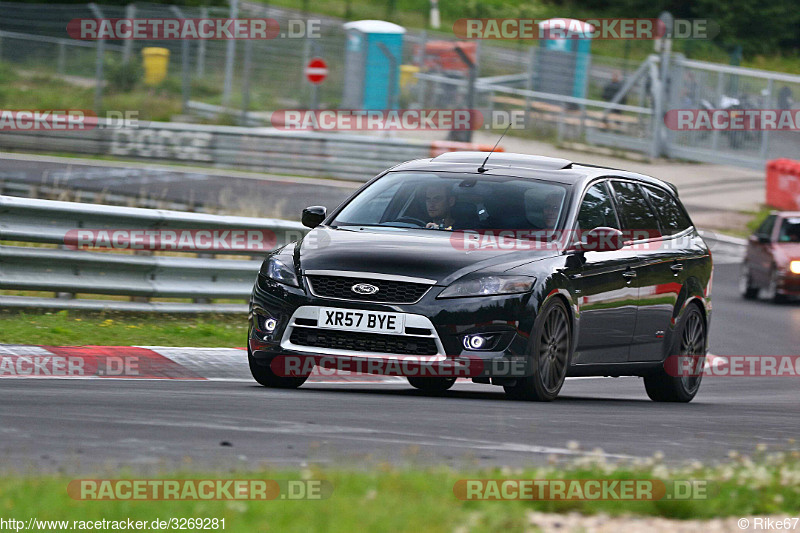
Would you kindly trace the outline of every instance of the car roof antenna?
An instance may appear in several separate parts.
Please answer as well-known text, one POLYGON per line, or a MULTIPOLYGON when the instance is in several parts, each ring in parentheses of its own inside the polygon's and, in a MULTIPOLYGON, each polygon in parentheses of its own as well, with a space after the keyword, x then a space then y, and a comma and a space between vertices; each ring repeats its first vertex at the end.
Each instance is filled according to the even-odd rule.
POLYGON ((483 173, 488 170, 484 167, 488 161, 490 156, 494 153, 495 150, 510 128, 513 123, 509 123, 507 127, 494 146, 480 167, 477 169, 479 173, 483 173))

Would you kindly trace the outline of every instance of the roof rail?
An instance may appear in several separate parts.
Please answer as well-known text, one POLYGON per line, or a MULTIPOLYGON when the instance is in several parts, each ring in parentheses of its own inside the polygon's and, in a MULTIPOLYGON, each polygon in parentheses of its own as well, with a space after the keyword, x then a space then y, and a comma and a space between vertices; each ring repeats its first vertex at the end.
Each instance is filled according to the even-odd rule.
MULTIPOLYGON (((549 170, 571 169, 573 162, 566 159, 523 154, 502 152, 494 152, 486 165, 489 167, 508 167, 549 170)), ((439 155, 431 160, 436 162, 459 163, 481 165, 486 158, 487 152, 471 151, 462 151, 458 152, 449 152, 439 155)))

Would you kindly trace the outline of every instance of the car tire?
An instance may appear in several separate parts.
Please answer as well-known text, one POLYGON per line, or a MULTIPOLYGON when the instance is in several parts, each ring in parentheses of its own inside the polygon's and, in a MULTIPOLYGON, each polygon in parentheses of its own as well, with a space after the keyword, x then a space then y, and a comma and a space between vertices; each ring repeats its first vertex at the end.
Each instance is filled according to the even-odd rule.
POLYGON ((778 304, 783 303, 787 301, 787 297, 779 293, 777 289, 777 270, 774 266, 770 275, 770 282, 766 290, 766 297, 771 301, 778 304))
POLYGON ((308 376, 294 377, 286 377, 275 374, 269 364, 265 364, 254 358, 248 346, 248 360, 251 373, 254 379, 260 384, 266 387, 284 389, 295 389, 301 386, 307 380, 308 376))
POLYGON ((572 325, 566 306, 561 298, 553 298, 544 306, 536 320, 531 337, 529 359, 531 374, 525 377, 517 379, 515 384, 503 386, 506 393, 512 399, 531 401, 552 401, 557 397, 564 383, 571 358, 572 338, 572 325))
POLYGON ((411 377, 407 377, 409 384, 413 387, 422 391, 430 393, 436 393, 443 392, 451 388, 456 383, 456 378, 433 378, 411 377))
POLYGON ((752 284, 752 279, 749 272, 749 268, 743 265, 740 276, 739 285, 740 293, 744 299, 753 300, 758 297, 759 289, 752 284))
MULTIPOLYGON (((694 398, 699 389, 702 376, 672 376, 668 374, 662 365, 657 373, 651 374, 644 377, 644 383, 647 394, 650 399, 657 402, 679 402, 688 403, 694 398)), ((690 355, 703 356, 698 365, 702 368, 705 358, 707 331, 706 325, 702 313, 697 305, 691 304, 686 310, 679 326, 676 330, 668 356, 679 355, 690 355)))

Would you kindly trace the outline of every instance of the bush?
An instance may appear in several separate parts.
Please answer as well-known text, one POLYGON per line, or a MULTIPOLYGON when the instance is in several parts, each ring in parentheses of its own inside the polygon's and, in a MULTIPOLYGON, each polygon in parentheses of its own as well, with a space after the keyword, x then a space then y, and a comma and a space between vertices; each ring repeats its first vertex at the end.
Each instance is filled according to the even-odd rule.
POLYGON ((138 84, 143 77, 143 68, 136 60, 131 60, 126 63, 119 61, 113 61, 106 64, 106 78, 111 90, 119 92, 131 92, 138 84))

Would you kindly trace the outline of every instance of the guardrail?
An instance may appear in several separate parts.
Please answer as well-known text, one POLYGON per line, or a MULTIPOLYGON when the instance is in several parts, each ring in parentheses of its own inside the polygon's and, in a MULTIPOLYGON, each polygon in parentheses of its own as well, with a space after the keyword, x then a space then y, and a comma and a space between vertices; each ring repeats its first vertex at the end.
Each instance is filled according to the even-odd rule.
POLYGON ((0 245, 0 290, 55 292, 57 297, 0 295, 0 307, 112 310, 160 311, 181 313, 198 312, 245 312, 246 304, 211 303, 214 299, 247 300, 261 260, 251 257, 264 255, 263 247, 256 252, 243 240, 240 246, 231 246, 229 240, 212 240, 200 250, 193 249, 196 256, 152 255, 152 250, 135 250, 122 253, 88 251, 75 244, 76 230, 93 231, 107 230, 114 240, 113 230, 135 230, 160 234, 171 230, 178 233, 184 230, 216 232, 253 231, 267 236, 270 246, 278 246, 300 238, 308 230, 298 223, 284 220, 212 215, 152 209, 118 207, 0 196, 0 241, 12 241, 15 245, 0 245), (75 294, 129 296, 132 301, 74 299, 75 294), (149 298, 193 299, 194 303, 149 301, 149 298), (250 259, 216 258, 218 254, 250 257, 250 259), (32 243, 58 245, 59 248, 24 246, 32 243))
POLYGON ((408 160, 430 157, 432 143, 423 141, 387 139, 374 136, 304 131, 286 131, 269 128, 253 128, 153 122, 140 124, 136 127, 114 127, 107 121, 99 119, 97 128, 85 130, 0 131, 0 149, 112 156, 126 158, 203 164, 272 173, 335 178, 358 181, 367 181, 386 168, 408 160))

